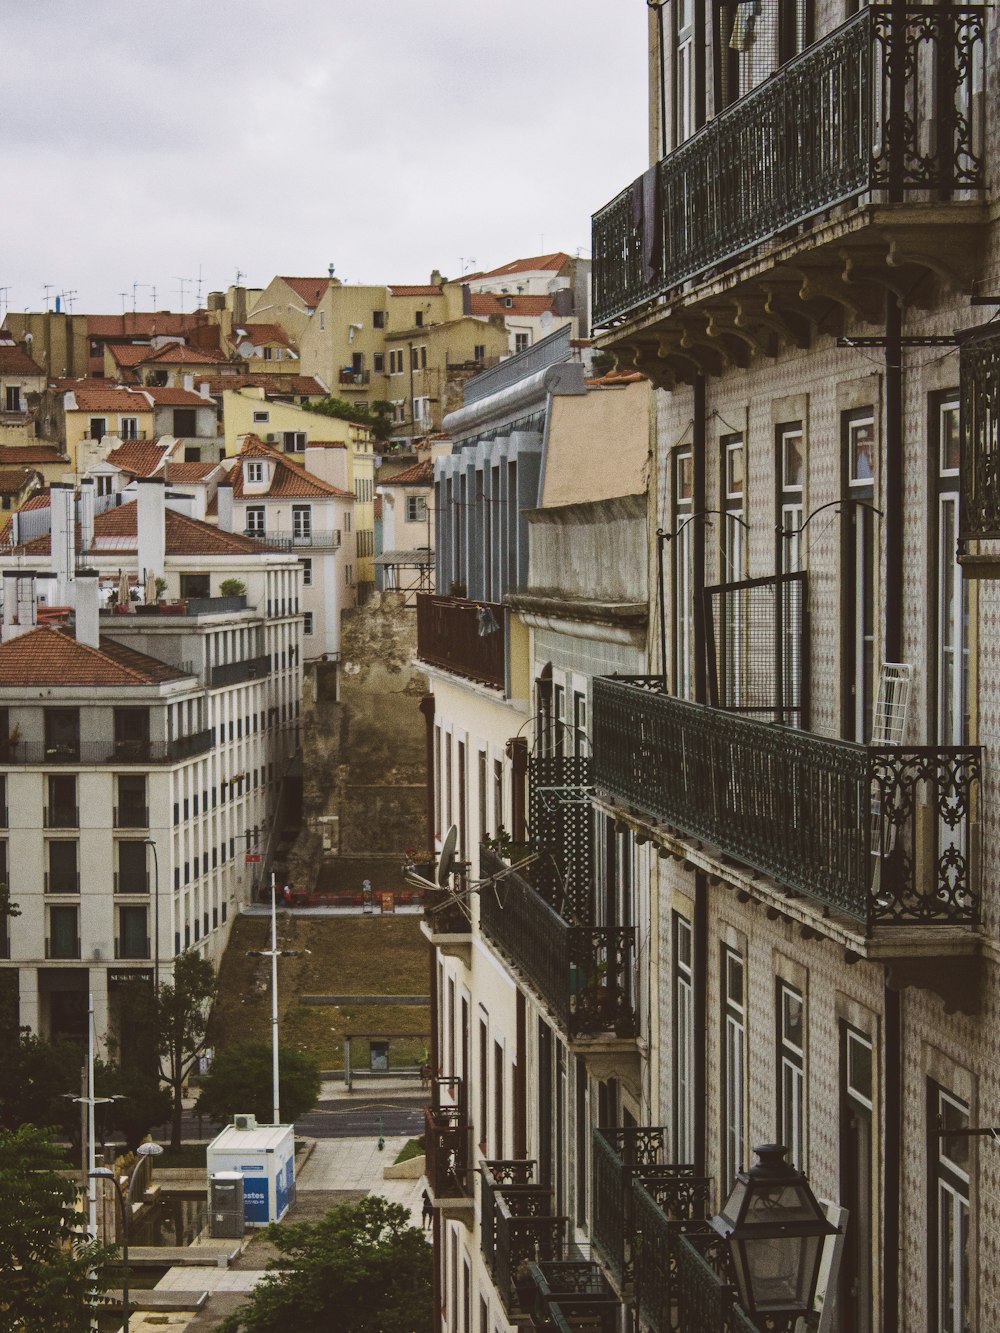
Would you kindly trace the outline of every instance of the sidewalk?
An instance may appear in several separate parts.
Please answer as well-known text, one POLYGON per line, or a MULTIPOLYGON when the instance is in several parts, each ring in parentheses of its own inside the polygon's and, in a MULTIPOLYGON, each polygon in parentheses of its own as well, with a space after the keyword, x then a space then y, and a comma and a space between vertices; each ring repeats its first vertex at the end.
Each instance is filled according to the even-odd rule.
POLYGON ((296 1182, 298 1191, 323 1190, 361 1190, 382 1196, 407 1208, 413 1225, 421 1228, 422 1193, 425 1186, 424 1178, 386 1181, 382 1176, 383 1167, 393 1163, 397 1154, 407 1141, 404 1137, 386 1138, 383 1152, 379 1152, 375 1138, 317 1140, 313 1154, 302 1170, 296 1182))

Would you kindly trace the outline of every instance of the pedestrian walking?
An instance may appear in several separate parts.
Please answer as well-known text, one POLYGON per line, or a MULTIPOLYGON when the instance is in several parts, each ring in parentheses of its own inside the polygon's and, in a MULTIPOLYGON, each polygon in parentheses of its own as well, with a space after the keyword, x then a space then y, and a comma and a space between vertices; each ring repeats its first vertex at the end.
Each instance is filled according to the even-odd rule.
POLYGON ((431 1228, 433 1221, 433 1206, 428 1191, 424 1188, 423 1193, 422 1218, 424 1230, 431 1228))

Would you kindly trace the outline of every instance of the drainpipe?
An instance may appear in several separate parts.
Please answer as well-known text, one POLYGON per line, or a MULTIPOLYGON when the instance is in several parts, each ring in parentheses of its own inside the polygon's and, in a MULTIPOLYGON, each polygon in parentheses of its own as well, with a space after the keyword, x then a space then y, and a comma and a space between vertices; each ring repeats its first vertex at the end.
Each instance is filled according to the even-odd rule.
POLYGON ((436 827, 436 816, 434 798, 434 772, 435 768, 434 737, 435 697, 432 692, 423 696, 418 708, 425 718, 426 807, 426 850, 434 851, 436 827))

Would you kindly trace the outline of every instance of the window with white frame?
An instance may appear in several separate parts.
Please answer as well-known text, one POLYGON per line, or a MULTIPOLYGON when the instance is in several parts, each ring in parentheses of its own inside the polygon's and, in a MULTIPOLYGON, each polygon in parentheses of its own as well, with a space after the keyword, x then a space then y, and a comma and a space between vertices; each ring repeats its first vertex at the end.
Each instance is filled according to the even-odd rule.
POLYGON ((305 558, 300 561, 302 568, 302 586, 312 586, 313 577, 312 558, 305 558))
POLYGON ((515 353, 526 351, 530 343, 530 335, 526 332, 517 332, 514 339, 515 345, 515 353))
POLYGON ((589 752, 589 745, 587 731, 587 697, 584 691, 575 691, 573 697, 574 753, 578 756, 586 756, 589 752))
POLYGON ((932 1081, 929 1090, 931 1125, 933 1195, 930 1201, 930 1229, 935 1260, 933 1276, 936 1289, 936 1333, 968 1333, 972 1328, 972 1305, 970 1297, 970 1137, 965 1132, 970 1126, 969 1105, 932 1081))
POLYGON ((786 574, 800 571, 802 567, 802 550, 800 529, 803 521, 803 503, 805 479, 805 448, 802 422, 789 422, 776 427, 776 466, 779 480, 778 495, 778 518, 783 534, 783 569, 786 574))
POLYGON ((347 533, 351 531, 351 514, 348 510, 344 515, 344 529, 347 533))
POLYGON ((938 745, 962 745, 967 743, 970 724, 969 585, 957 560, 959 487, 959 404, 957 398, 947 394, 936 403, 934 451, 936 487, 936 560, 934 597, 937 611, 936 716, 938 745))
POLYGON ((104 474, 96 476, 96 496, 101 497, 111 495, 113 491, 113 479, 111 475, 104 474))
POLYGON ((680 144, 694 133, 695 122, 695 0, 675 0, 673 7, 675 19, 675 32, 674 85, 675 95, 674 118, 675 144, 680 144))
POLYGON ((694 685, 694 524, 691 520, 693 516, 693 455, 690 448, 674 452, 671 471, 672 498, 671 503, 671 524, 675 539, 671 542, 673 605, 674 692, 678 697, 691 699, 694 685))
POLYGON ((121 416, 119 419, 119 437, 124 440, 134 440, 138 438, 138 417, 121 416))
POLYGON ((258 461, 256 462, 247 462, 246 467, 246 481, 249 483, 261 483, 264 479, 264 467, 262 462, 258 461))
POLYGON ((7 385, 5 392, 5 411, 17 413, 22 412, 21 399, 21 390, 20 386, 14 385, 7 385))
POLYGON ((787 1148, 788 1160, 799 1170, 805 1170, 805 1099, 804 1095, 805 1021, 804 1001, 801 992, 779 978, 776 993, 776 1014, 779 1064, 777 1122, 778 1140, 787 1148))
POLYGON ((302 540, 311 537, 311 506, 307 504, 292 505, 292 529, 293 539, 302 540))
POLYGON ((251 535, 260 535, 266 532, 266 511, 264 506, 248 506, 245 514, 246 532, 251 535))
POLYGON ((691 923, 680 914, 674 912, 673 917, 673 1044, 673 1090, 674 1133, 673 1152, 675 1162, 687 1164, 694 1162, 696 1105, 694 1084, 695 1038, 693 968, 693 935, 691 923))
POLYGON ((417 495, 406 495, 406 521, 424 523, 427 518, 427 503, 425 497, 417 495))
POLYGON ((267 424, 269 421, 269 410, 255 410, 253 413, 253 422, 259 424, 267 424))
POLYGON ((307 437, 306 432, 287 431, 283 433, 283 447, 286 452, 302 452, 306 449, 307 437))
POLYGON ((741 955, 728 946, 723 946, 721 954, 722 1006, 722 1120, 721 1189, 727 1195, 734 1183, 737 1172, 743 1167, 745 1159, 746 1061, 745 961, 741 955))

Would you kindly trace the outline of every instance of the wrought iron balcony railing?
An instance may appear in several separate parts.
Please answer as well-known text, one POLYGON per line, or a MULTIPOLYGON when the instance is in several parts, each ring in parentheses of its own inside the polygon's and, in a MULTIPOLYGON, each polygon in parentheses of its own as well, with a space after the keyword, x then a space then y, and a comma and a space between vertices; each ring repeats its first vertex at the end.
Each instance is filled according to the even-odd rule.
POLYGON ((977 925, 979 916, 978 812, 981 751, 979 747, 869 747, 770 724, 668 696, 649 678, 602 678, 594 681, 594 778, 597 789, 659 822, 707 843, 800 894, 859 923, 868 931, 883 925, 977 925))
POLYGON ((210 671, 210 688, 228 686, 267 677, 271 670, 271 657, 265 654, 254 658, 213 666, 210 671))
POLYGON ((119 829, 143 829, 149 827, 149 814, 147 806, 129 803, 125 803, 115 807, 113 811, 113 827, 119 829))
POLYGON ((464 678, 502 690, 505 686, 506 628, 506 609, 502 604, 470 601, 465 599, 417 593, 417 626, 418 658, 464 678))
POLYGON ((67 747, 55 748, 40 741, 10 740, 0 748, 0 766, 84 767, 93 765, 144 766, 151 764, 174 763, 205 753, 214 746, 214 730, 208 729, 168 741, 106 741, 84 742, 72 748, 67 747))
POLYGON ((530 1312, 533 1284, 528 1265, 561 1257, 570 1219, 552 1214, 552 1193, 547 1186, 505 1183, 506 1167, 533 1168, 533 1163, 484 1163, 481 1172, 481 1250, 509 1318, 530 1312))
POLYGON ((959 534, 961 542, 1000 538, 1000 429, 1000 336, 995 332, 986 332, 962 344, 960 355, 961 416, 959 481, 960 495, 959 534))
POLYGON ((436 1200, 467 1195, 470 1191, 470 1147, 471 1131, 465 1106, 464 1084, 461 1078, 437 1075, 432 1082, 432 1104, 425 1108, 425 1138, 426 1172, 431 1191, 436 1200))
POLYGON ((616 1333, 621 1302, 604 1275, 600 1264, 591 1259, 562 1257, 528 1264, 528 1271, 534 1284, 533 1327, 537 1333, 551 1333, 555 1330, 586 1330, 591 1333, 616 1333))
POLYGON ((684 282, 742 254, 756 244, 835 205, 885 192, 890 201, 916 191, 933 193, 981 189, 984 178, 977 86, 981 82, 986 6, 977 4, 932 6, 871 4, 789 62, 746 96, 732 104, 661 161, 653 176, 641 177, 593 216, 594 323, 597 327, 634 314, 684 282))
POLYGON ((496 1201, 498 1192, 502 1189, 512 1192, 529 1191, 534 1195, 546 1200, 546 1207, 550 1206, 551 1194, 547 1187, 541 1186, 535 1179, 535 1161, 526 1159, 484 1159, 480 1168, 481 1238, 481 1248, 486 1265, 492 1273, 495 1255, 496 1217, 496 1201))
POLYGON ((691 1165, 669 1163, 665 1159, 667 1131, 661 1127, 596 1128, 593 1132, 593 1241, 617 1284, 621 1287, 633 1280, 636 1246, 633 1182, 639 1182, 653 1190, 661 1210, 671 1222, 689 1222, 704 1218, 709 1203, 710 1179, 696 1176, 691 1165))
POLYGON ((502 860, 492 848, 483 845, 480 850, 480 869, 483 876, 500 876, 480 896, 480 925, 483 932, 535 988, 570 1037, 612 1032, 621 1037, 634 1035, 634 1014, 631 999, 631 964, 634 945, 634 927, 572 926, 547 903, 530 881, 530 865, 522 873, 502 860))
POLYGON ((76 805, 60 804, 49 804, 43 810, 43 826, 48 829, 73 828, 79 828, 79 809, 76 805))

